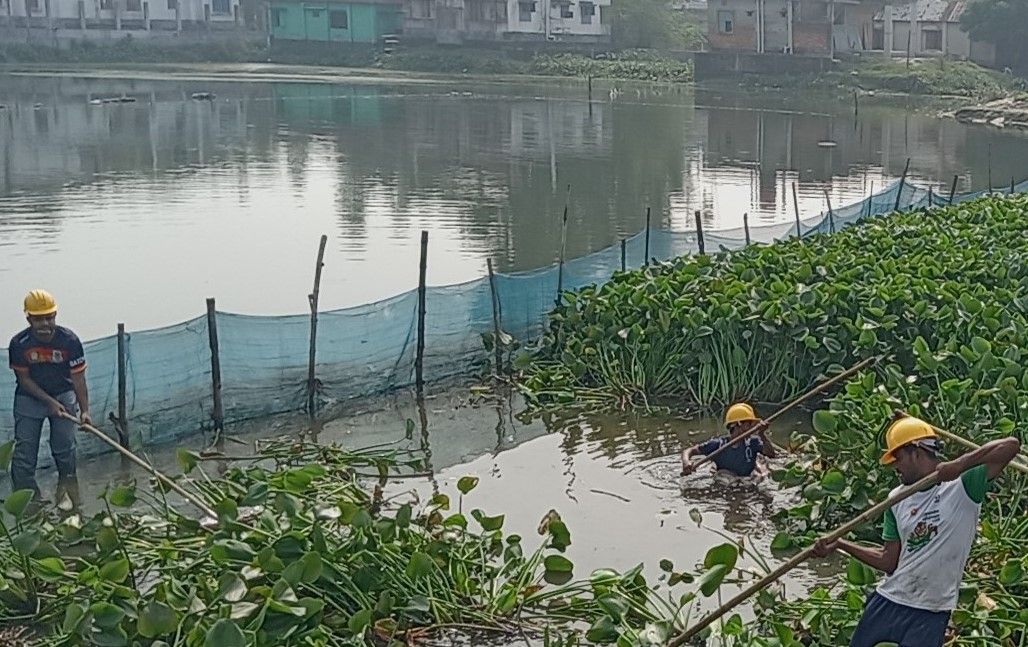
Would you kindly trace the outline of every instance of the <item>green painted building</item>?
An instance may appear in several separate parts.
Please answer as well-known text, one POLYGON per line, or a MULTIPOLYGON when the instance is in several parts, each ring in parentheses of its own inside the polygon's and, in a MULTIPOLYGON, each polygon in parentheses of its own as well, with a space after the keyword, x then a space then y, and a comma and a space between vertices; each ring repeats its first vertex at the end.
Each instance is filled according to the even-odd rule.
POLYGON ((370 0, 362 2, 331 1, 323 2, 311 2, 299 0, 271 0, 270 9, 271 36, 277 40, 364 43, 375 43, 380 41, 384 35, 399 33, 402 23, 402 5, 398 2, 377 2, 370 0))

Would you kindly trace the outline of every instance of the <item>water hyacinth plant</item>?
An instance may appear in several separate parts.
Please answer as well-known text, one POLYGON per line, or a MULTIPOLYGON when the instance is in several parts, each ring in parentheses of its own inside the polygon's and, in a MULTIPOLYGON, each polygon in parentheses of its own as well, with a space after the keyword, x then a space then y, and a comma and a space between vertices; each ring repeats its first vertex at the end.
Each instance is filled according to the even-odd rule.
POLYGON ((549 330, 522 376, 521 388, 530 401, 539 405, 587 402, 618 406, 645 406, 656 400, 672 400, 680 405, 717 406, 742 399, 781 403, 824 377, 869 356, 890 355, 901 371, 911 372, 918 357, 913 343, 921 336, 929 345, 950 338, 971 314, 980 314, 981 338, 1016 335, 1006 323, 1028 304, 1028 296, 1020 286, 1028 271, 1024 256, 1028 251, 1028 197, 986 197, 964 204, 870 218, 837 233, 675 260, 616 275, 608 283, 565 294, 564 302, 551 313, 549 330))

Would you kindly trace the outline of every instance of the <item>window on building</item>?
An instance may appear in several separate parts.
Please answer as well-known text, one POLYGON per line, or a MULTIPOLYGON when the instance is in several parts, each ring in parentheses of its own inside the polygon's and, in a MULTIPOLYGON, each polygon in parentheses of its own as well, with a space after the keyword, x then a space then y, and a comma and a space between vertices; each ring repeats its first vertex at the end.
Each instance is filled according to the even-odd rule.
MULTIPOLYGON (((828 16, 828 2, 812 1, 814 2, 800 2, 800 21, 810 21, 815 22, 827 20, 828 16)), ((838 10, 838 4, 835 9, 838 10)))
POLYGON ((885 49, 884 36, 884 28, 877 25, 873 27, 872 36, 872 45, 871 49, 879 51, 885 49))
MULTIPOLYGON (((101 10, 109 10, 113 9, 113 0, 100 0, 100 6, 101 10)), ((38 6, 38 0, 29 0, 29 7, 38 6)))
POLYGON ((177 6, 177 0, 167 0, 167 9, 171 10, 175 10, 177 6))
POLYGON ((720 10, 717 12, 718 32, 722 34, 734 34, 734 11, 730 10, 720 10))
POLYGON ((212 14, 228 15, 232 13, 231 0, 212 0, 212 14))
POLYGON ((508 13, 507 4, 505 0, 501 1, 498 0, 494 3, 495 17, 496 20, 502 22, 506 22, 508 18, 508 13))
POLYGON ((271 16, 272 26, 280 28, 285 26, 286 22, 286 9, 276 8, 272 10, 271 16))
POLYGON ((922 32, 923 46, 923 50, 928 51, 942 51, 942 32, 939 30, 925 30, 922 32))
POLYGON ((344 10, 332 10, 330 13, 330 27, 333 29, 342 29, 344 30, 349 29, 348 22, 348 11, 344 10))
POLYGON ((126 11, 135 12, 142 11, 141 0, 126 0, 126 11))
POLYGON ((559 6, 560 12, 560 17, 563 19, 569 19, 574 17, 570 2, 556 2, 552 4, 556 7, 559 6))
POLYGON ((27 4, 29 12, 31 13, 40 12, 40 4, 39 0, 27 0, 27 4))
POLYGON ((835 25, 844 25, 846 21, 845 17, 846 13, 845 12, 846 6, 836 3, 834 6, 834 19, 833 21, 835 25))
POLYGON ((470 0, 465 3, 466 17, 467 20, 475 22, 482 22, 486 20, 485 9, 485 2, 482 0, 470 0))
POLYGON ((536 2, 527 2, 523 1, 519 3, 519 22, 531 22, 536 9, 536 2))
POLYGON ((595 3, 586 1, 583 0, 580 4, 581 23, 587 25, 593 23, 593 18, 595 15, 595 3))

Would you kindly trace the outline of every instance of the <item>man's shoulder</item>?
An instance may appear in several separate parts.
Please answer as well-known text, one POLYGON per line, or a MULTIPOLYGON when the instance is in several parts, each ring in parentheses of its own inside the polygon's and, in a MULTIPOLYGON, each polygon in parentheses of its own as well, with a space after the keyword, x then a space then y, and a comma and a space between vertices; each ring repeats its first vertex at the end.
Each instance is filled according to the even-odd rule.
POLYGON ((10 348, 20 348, 28 345, 31 341, 31 335, 30 328, 25 328, 13 336, 9 345, 10 348))
POLYGON ((81 343, 79 337, 69 328, 61 326, 56 326, 55 330, 57 338, 64 342, 76 342, 81 343))

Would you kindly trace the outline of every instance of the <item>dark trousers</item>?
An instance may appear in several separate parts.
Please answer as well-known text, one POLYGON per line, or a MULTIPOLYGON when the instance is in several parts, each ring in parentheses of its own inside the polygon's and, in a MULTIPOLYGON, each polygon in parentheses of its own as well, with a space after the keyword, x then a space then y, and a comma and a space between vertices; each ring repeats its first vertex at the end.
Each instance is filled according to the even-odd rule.
POLYGON ((902 647, 942 647, 951 612, 936 612, 917 609, 892 602, 876 592, 869 597, 849 647, 874 647, 880 643, 894 643, 902 647))
MULTIPOLYGON (((31 396, 17 395, 14 404, 15 434, 15 445, 10 472, 12 479, 13 490, 30 489, 40 493, 35 478, 43 423, 49 419, 51 452, 60 477, 65 478, 74 477, 76 473, 76 433, 78 425, 73 421, 57 416, 50 416, 47 405, 31 396)), ((79 410, 75 393, 70 391, 55 397, 71 415, 78 416, 79 410)))

